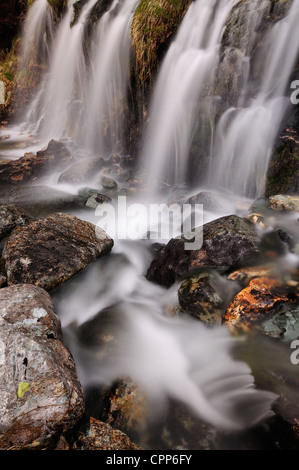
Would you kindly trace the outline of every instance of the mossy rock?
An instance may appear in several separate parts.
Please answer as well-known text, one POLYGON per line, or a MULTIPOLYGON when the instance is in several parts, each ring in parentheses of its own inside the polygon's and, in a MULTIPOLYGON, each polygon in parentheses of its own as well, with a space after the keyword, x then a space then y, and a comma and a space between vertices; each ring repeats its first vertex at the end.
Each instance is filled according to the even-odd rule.
POLYGON ((299 137, 295 130, 288 129, 287 131, 280 136, 279 143, 273 155, 268 169, 265 194, 268 197, 278 194, 299 194, 299 177, 298 179, 299 171, 299 137))
POLYGON ((65 11, 67 7, 67 0, 47 0, 48 2, 48 3, 52 9, 54 14, 59 18, 65 11))
POLYGON ((157 65, 169 40, 176 32, 192 0, 141 0, 141 1, 136 11, 132 22, 131 31, 133 46, 135 50, 137 74, 141 83, 148 81, 150 82, 157 68, 157 65))

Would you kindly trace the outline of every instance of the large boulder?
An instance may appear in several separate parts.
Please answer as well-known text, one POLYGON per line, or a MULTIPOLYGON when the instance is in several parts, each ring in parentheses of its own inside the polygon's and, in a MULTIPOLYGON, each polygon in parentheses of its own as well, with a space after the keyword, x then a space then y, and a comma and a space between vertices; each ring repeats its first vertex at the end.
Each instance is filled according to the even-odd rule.
MULTIPOLYGON (((259 255, 259 240, 253 223, 246 219, 233 215, 223 217, 208 223, 201 227, 195 229, 194 233, 197 233, 199 240, 201 229, 203 242, 201 248, 192 250, 185 250, 186 235, 179 238, 171 239, 166 246, 162 248, 152 262, 147 273, 147 279, 165 286, 169 287, 176 281, 202 270, 211 269, 216 269, 220 271, 225 271, 234 266, 243 265, 250 262, 256 261, 259 255)), ((190 233, 187 238, 190 240, 190 233)))
POLYGON ((0 413, 1 417, 0 432, 0 449, 45 449, 52 448, 62 435, 76 427, 83 417, 85 409, 82 387, 77 378, 76 369, 73 359, 69 351, 62 343, 62 334, 59 320, 55 313, 49 294, 39 287, 24 284, 0 289, 0 413))
POLYGON ((14 230, 7 240, 3 253, 7 275, 8 285, 23 283, 35 284, 43 288, 49 292, 66 281, 72 276, 86 267, 99 256, 110 252, 114 241, 100 228, 69 214, 57 213, 44 218, 34 220, 25 225, 14 230))

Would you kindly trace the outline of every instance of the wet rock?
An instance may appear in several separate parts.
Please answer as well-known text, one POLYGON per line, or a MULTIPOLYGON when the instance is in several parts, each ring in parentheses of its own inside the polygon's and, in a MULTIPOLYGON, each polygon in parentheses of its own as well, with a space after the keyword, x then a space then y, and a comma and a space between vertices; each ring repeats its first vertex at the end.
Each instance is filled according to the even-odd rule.
POLYGON ((0 241, 4 237, 8 235, 15 227, 28 223, 32 218, 26 213, 22 209, 15 205, 5 205, 1 204, 0 207, 0 241))
POLYGON ((64 283, 77 272, 83 269, 96 258, 111 251, 114 241, 101 229, 88 222, 83 221, 69 214, 57 213, 41 219, 36 220, 14 230, 9 237, 3 252, 8 281, 8 285, 23 283, 35 284, 49 291, 64 283))
POLYGON ((108 424, 95 419, 96 418, 90 418, 90 425, 88 430, 85 434, 81 434, 81 435, 75 444, 72 449, 75 450, 112 450, 116 451, 123 450, 143 450, 133 443, 128 436, 119 430, 114 428, 108 424))
MULTIPOLYGON (((279 194, 299 195, 299 180, 298 176, 299 172, 299 147, 298 120, 298 116, 295 120, 294 128, 291 127, 282 132, 278 142, 277 147, 273 153, 268 169, 266 183, 266 188, 265 192, 267 197, 279 194)), ((294 108, 298 108, 295 105, 294 108)))
POLYGON ((276 260, 280 257, 286 255, 289 250, 289 246, 282 238, 284 234, 280 234, 278 230, 269 230, 262 234, 259 246, 261 253, 263 253, 264 258, 270 260, 276 260))
POLYGON ((147 279, 165 286, 170 286, 176 281, 199 270, 216 269, 223 272, 234 266, 237 267, 242 265, 254 263, 259 256, 259 243, 254 224, 247 220, 234 215, 218 218, 217 220, 204 224, 203 231, 201 227, 195 229, 195 234, 200 238, 201 232, 203 241, 201 248, 192 250, 185 250, 185 240, 191 241, 192 234, 185 234, 183 237, 170 240, 168 244, 163 248, 159 252, 152 262, 147 273, 147 279))
POLYGON ((89 197, 86 202, 86 206, 91 208, 96 209, 99 204, 103 204, 112 202, 111 198, 106 195, 96 192, 97 193, 92 193, 89 197))
POLYGON ((102 157, 98 157, 94 159, 76 162, 69 168, 63 172, 60 176, 58 180, 59 183, 64 183, 77 184, 89 182, 91 178, 94 178, 95 174, 101 170, 105 165, 105 161, 102 157))
POLYGON ((223 317, 223 322, 234 327, 249 327, 255 324, 261 323, 268 316, 275 314, 282 305, 291 305, 299 301, 299 294, 298 283, 291 283, 288 285, 276 278, 266 277, 259 277, 251 280, 248 286, 238 293, 229 305, 223 317))
POLYGON ((174 6, 171 2, 162 2, 158 0, 146 0, 141 2, 135 12, 132 23, 131 32, 136 59, 136 74, 141 83, 150 82, 155 74, 163 48, 166 48, 169 38, 175 34, 192 0, 182 0, 174 6))
POLYGON ((113 189, 117 188, 117 182, 112 178, 108 176, 103 175, 100 179, 100 182, 103 188, 106 189, 113 189))
POLYGON ((269 199, 269 206, 272 210, 283 211, 294 211, 299 212, 299 196, 291 195, 274 195, 276 196, 271 196, 269 199))
POLYGON ((213 278, 207 273, 203 273, 196 276, 194 276, 184 281, 180 287, 178 294, 180 305, 185 312, 198 319, 207 323, 214 324, 218 324, 222 321, 223 307, 223 299, 218 290, 215 282, 213 282, 213 278))
POLYGON ((128 182, 132 177, 132 171, 129 169, 123 169, 125 170, 121 170, 117 178, 120 183, 128 182))
POLYGON ((49 294, 39 287, 24 284, 0 289, 0 412, 1 416, 0 433, 0 449, 49 449, 53 447, 62 435, 75 428, 83 416, 85 410, 82 387, 77 378, 75 365, 71 354, 63 344, 60 322, 55 313, 49 294))
POLYGON ((0 169, 0 180, 3 181, 15 184, 22 184, 37 180, 50 172, 57 171, 61 171, 74 160, 73 158, 68 150, 62 142, 51 140, 45 150, 38 151, 35 155, 31 153, 25 154, 22 158, 10 162, 4 165, 0 169))
POLYGON ((237 281, 244 286, 247 286, 251 280, 257 277, 266 277, 273 273, 274 271, 274 267, 270 265, 268 266, 259 266, 245 267, 234 271, 228 275, 228 279, 235 281, 237 281))

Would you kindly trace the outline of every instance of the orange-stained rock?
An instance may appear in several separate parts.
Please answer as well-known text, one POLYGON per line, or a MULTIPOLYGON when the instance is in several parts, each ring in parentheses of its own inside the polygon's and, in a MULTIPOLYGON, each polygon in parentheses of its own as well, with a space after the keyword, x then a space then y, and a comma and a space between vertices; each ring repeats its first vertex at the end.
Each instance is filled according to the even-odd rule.
POLYGON ((298 283, 292 283, 293 285, 288 285, 273 277, 259 277, 251 280, 248 286, 238 293, 228 307, 223 317, 223 323, 235 326, 249 326, 264 320, 266 316, 275 313, 282 304, 294 304, 298 299, 298 283))

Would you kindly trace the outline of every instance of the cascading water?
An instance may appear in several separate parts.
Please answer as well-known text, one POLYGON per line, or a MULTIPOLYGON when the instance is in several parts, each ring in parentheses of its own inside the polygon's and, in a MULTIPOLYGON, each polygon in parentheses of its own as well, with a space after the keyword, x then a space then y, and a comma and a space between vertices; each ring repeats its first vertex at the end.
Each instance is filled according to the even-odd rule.
POLYGON ((72 140, 85 151, 98 155, 109 156, 114 152, 123 148, 124 143, 122 110, 125 106, 129 73, 129 58, 131 41, 130 36, 130 25, 138 0, 131 0, 124 2, 120 0, 114 0, 108 11, 102 16, 97 25, 90 41, 87 59, 84 46, 86 27, 90 27, 89 17, 98 0, 91 0, 84 5, 77 21, 72 23, 74 13, 73 6, 76 0, 70 0, 66 14, 59 28, 55 42, 49 70, 37 96, 31 105, 25 121, 29 122, 29 130, 38 134, 43 141, 47 141, 52 138, 59 139, 63 138, 72 140))
POLYGON ((216 131, 215 154, 211 160, 209 180, 210 187, 224 188, 238 194, 254 198, 263 195, 267 170, 274 144, 286 111, 290 103, 290 99, 285 95, 299 50, 299 32, 298 28, 299 14, 299 1, 295 0, 292 4, 287 17, 275 24, 266 37, 258 60, 263 64, 256 95, 252 97, 248 92, 244 108, 230 108, 222 116, 216 131))
MULTIPOLYGON (((254 425, 269 416, 275 395, 257 390, 250 370, 245 362, 233 360, 231 350, 236 342, 223 327, 207 328, 197 320, 164 313, 170 307, 177 306, 177 286, 168 290, 147 281, 144 275, 152 257, 146 241, 122 242, 115 240, 113 253, 97 262, 52 294, 70 349, 76 360, 81 382, 87 388, 95 384, 109 385, 121 376, 128 376, 140 384, 156 410, 161 401, 173 398, 186 404, 197 416, 218 428, 238 430, 254 425), (102 343, 93 337, 92 345, 80 342, 82 326, 92 321, 90 336, 97 333, 97 323, 107 311, 118 318, 116 328, 102 343)), ((237 64, 238 77, 232 81, 232 88, 236 90, 241 83, 234 110, 230 109, 224 113, 211 139, 209 152, 214 155, 209 174, 209 183, 215 191, 223 188, 251 196, 259 193, 264 184, 255 178, 257 164, 263 180, 271 149, 285 109, 284 91, 298 50, 297 31, 299 0, 294 0, 288 16, 272 28, 260 53, 262 61, 267 56, 256 99, 251 102, 250 61, 262 15, 270 5, 270 1, 253 0, 239 6, 239 14, 235 9, 239 0, 195 0, 191 5, 163 62, 157 81, 150 113, 150 122, 143 153, 143 159, 150 181, 167 180, 182 182, 186 178, 191 143, 198 115, 210 109, 209 118, 213 118, 213 103, 205 100, 208 88, 213 94, 216 81, 216 71, 221 59, 221 43, 229 14, 235 15, 241 22, 242 53, 237 64)), ((123 119, 118 110, 123 108, 126 99, 130 46, 129 29, 133 14, 138 4, 138 0, 114 0, 93 29, 87 55, 84 45, 87 20, 97 0, 90 0, 85 3, 76 22, 72 25, 74 0, 70 0, 64 17, 52 42, 49 70, 35 99, 31 104, 26 120, 28 130, 36 132, 46 142, 53 138, 74 140, 84 154, 110 154, 122 147, 123 119)), ((46 0, 36 0, 28 18, 28 34, 34 30, 42 32, 49 20, 46 0)), ((74 213, 81 218, 97 224, 97 216, 83 208, 74 213)), ((229 44, 234 41, 233 29, 226 40, 229 44)))
POLYGON ((162 65, 156 84, 149 117, 149 128, 145 137, 145 146, 143 152, 143 160, 149 179, 154 181, 165 179, 172 183, 180 183, 185 181, 194 123, 198 109, 197 104, 201 94, 213 74, 219 60, 220 43, 226 20, 237 0, 197 0, 191 4, 180 26, 177 36, 171 45, 162 65))

